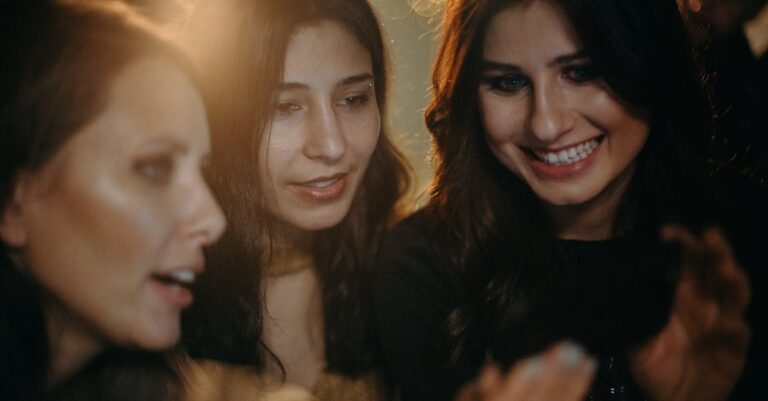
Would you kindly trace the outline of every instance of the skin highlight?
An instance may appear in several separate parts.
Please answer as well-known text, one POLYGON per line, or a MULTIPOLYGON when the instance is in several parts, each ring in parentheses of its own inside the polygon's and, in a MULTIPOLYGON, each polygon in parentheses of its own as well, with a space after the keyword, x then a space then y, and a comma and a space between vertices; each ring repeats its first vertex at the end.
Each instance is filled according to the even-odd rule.
POLYGON ((99 352, 112 345, 158 350, 172 346, 180 337, 180 314, 193 300, 185 286, 170 282, 179 274, 188 278, 202 272, 204 261, 202 247, 211 244, 221 235, 225 225, 223 216, 202 177, 200 169, 209 149, 208 130, 202 100, 187 76, 175 65, 159 58, 144 58, 131 63, 114 79, 104 111, 74 134, 42 169, 22 174, 16 185, 12 205, 6 209, 0 232, 5 243, 17 250, 25 270, 45 289, 45 308, 52 351, 51 383, 58 383, 76 371, 99 352))

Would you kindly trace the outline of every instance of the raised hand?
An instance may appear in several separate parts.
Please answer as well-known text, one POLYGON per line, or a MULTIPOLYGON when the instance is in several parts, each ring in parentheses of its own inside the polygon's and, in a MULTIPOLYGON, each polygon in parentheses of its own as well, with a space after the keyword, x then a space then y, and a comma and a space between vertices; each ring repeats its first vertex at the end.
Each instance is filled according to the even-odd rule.
POLYGON ((750 299, 750 287, 746 275, 737 264, 730 246, 718 229, 707 229, 699 239, 682 227, 668 226, 663 229, 662 237, 665 241, 681 243, 684 253, 683 264, 669 321, 657 336, 631 354, 632 368, 638 382, 653 399, 660 401, 721 401, 726 400, 743 369, 746 353, 750 338, 750 331, 743 316, 750 299))
POLYGON ((496 366, 492 364, 486 366, 476 381, 464 387, 455 401, 578 401, 583 400, 592 382, 596 367, 596 362, 585 354, 577 345, 565 342, 551 347, 542 354, 519 361, 505 374, 496 366))

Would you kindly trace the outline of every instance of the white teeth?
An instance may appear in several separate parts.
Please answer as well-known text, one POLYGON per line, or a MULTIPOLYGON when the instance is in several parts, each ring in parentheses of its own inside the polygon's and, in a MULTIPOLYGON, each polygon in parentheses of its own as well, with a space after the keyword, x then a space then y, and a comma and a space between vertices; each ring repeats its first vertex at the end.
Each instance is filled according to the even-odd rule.
POLYGON ((554 153, 550 153, 546 155, 545 155, 547 160, 544 161, 548 161, 551 164, 556 164, 558 161, 558 156, 554 153))
POLYGON ((534 150, 532 148, 533 153, 542 161, 548 164, 555 165, 566 165, 575 163, 588 157, 599 145, 599 141, 596 139, 592 139, 585 143, 580 144, 576 146, 556 152, 545 152, 534 150))
POLYGON ((321 189, 322 188, 327 188, 339 180, 335 178, 328 180, 324 181, 320 181, 312 183, 304 184, 309 187, 321 189))
POLYGON ((195 274, 193 271, 185 270, 175 271, 170 273, 170 276, 176 281, 183 284, 190 285, 194 283, 195 279, 195 274))

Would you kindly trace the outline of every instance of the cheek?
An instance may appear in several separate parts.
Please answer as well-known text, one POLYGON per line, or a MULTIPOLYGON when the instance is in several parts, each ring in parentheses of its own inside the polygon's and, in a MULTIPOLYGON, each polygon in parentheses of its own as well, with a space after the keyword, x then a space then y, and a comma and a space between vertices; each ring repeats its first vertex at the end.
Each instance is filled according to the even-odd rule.
POLYGON ((30 239, 27 249, 28 262, 36 277, 61 302, 99 327, 123 326, 118 323, 142 310, 143 285, 150 272, 160 265, 163 252, 171 240, 173 211, 163 206, 164 202, 157 200, 129 185, 106 185, 98 180, 88 180, 87 185, 62 186, 49 195, 48 200, 37 203, 30 209, 30 239), (104 304, 111 305, 109 309, 101 308, 104 304))
POLYGON ((370 113, 355 119, 343 122, 345 135, 347 139, 348 145, 361 164, 367 165, 378 143, 381 129, 379 110, 374 108, 370 113))
POLYGON ((609 143, 615 151, 636 155, 644 145, 647 139, 649 131, 649 126, 646 119, 630 112, 627 108, 608 93, 603 92, 600 96, 595 96, 588 109, 589 113, 585 113, 591 122, 608 134, 609 143))
POLYGON ((296 151, 295 149, 298 145, 298 139, 291 136, 289 132, 280 132, 280 125, 274 124, 271 132, 263 134, 259 150, 259 171, 260 185, 267 210, 271 213, 276 214, 280 213, 279 203, 280 193, 282 186, 283 177, 290 177, 292 156, 296 151))
POLYGON ((525 111, 515 99, 494 96, 490 94, 486 94, 481 91, 480 98, 480 113, 483 124, 487 142, 492 146, 500 146, 505 143, 518 139, 524 131, 524 121, 525 111))

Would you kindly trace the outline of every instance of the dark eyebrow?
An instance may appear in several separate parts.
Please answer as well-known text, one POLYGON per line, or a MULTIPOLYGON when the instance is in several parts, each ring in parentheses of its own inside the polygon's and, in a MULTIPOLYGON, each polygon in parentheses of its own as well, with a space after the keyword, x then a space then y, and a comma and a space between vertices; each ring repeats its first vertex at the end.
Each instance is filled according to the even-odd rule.
POLYGON ((308 89, 308 87, 306 84, 290 82, 284 82, 279 85, 278 90, 279 92, 286 91, 308 89))
MULTIPOLYGON (((510 64, 484 60, 482 64, 482 70, 485 71, 490 70, 504 72, 519 72, 522 70, 517 65, 510 64)), ((561 64, 560 65, 587 58, 589 57, 586 52, 582 50, 573 53, 557 57, 549 65, 561 64)))
POLYGON ((571 62, 583 59, 588 58, 588 56, 586 52, 582 50, 576 52, 571 54, 558 57, 554 60, 553 64, 567 64, 571 62))
POLYGON ((522 70, 519 67, 515 65, 496 62, 488 61, 483 61, 482 66, 482 71, 490 70, 504 72, 518 72, 522 70))
MULTIPOLYGON (((360 74, 348 77, 341 80, 337 83, 337 86, 346 86, 364 82, 372 81, 374 79, 371 73, 367 73, 360 74)), ((278 88, 279 91, 305 90, 310 88, 307 84, 296 82, 282 82, 278 88)))
POLYGON ((364 73, 345 78, 340 81, 336 86, 346 86, 355 84, 363 82, 373 81, 374 77, 369 73, 364 73))

